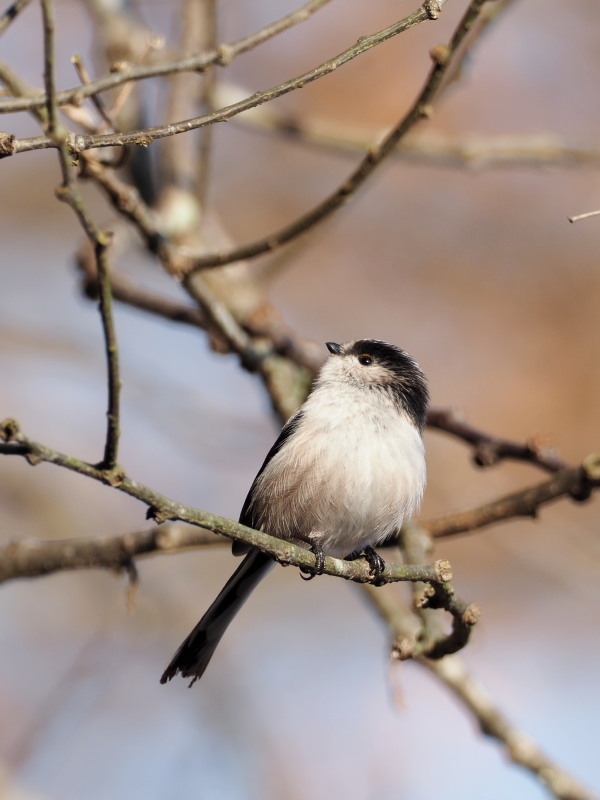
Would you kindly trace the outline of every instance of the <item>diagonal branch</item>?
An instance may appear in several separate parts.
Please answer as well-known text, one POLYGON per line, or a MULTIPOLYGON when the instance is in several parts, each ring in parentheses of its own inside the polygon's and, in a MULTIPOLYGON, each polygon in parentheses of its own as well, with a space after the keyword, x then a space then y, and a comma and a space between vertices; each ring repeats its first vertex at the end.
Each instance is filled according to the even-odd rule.
MULTIPOLYGON (((83 86, 77 86, 57 94, 58 105, 73 104, 78 105, 85 99, 95 94, 100 94, 130 82, 184 72, 201 72, 213 65, 227 66, 238 56, 251 50, 295 25, 305 21, 330 0, 311 0, 298 9, 276 21, 265 26, 257 31, 229 44, 224 43, 215 48, 196 55, 163 63, 142 66, 127 64, 117 71, 83 86)), ((46 100, 43 94, 39 94, 35 97, 23 97, 0 100, 0 113, 10 113, 29 110, 45 105, 46 100)), ((19 6, 29 1, 18 0, 13 6, 19 6)))
MULTIPOLYGON (((159 522, 170 520, 179 520, 251 545, 267 553, 283 565, 289 564, 314 571, 317 565, 317 559, 314 553, 301 547, 259 531, 253 530, 231 520, 178 503, 129 477, 117 466, 108 470, 54 450, 30 439, 21 433, 15 420, 5 420, 0 427, 0 454, 24 457, 32 466, 44 462, 65 468, 112 487, 137 499, 149 507, 147 516, 159 522)), ((387 563, 381 575, 377 577, 378 583, 401 581, 420 581, 445 584, 452 578, 450 563, 442 560, 430 565, 408 565, 387 563)), ((364 560, 346 561, 326 556, 324 573, 360 583, 367 583, 375 580, 370 565, 364 560)), ((146 542, 144 553, 149 551, 144 533, 141 538, 146 542)), ((114 562, 99 565, 114 568, 114 562)), ((159 541, 154 546, 158 553, 161 549, 159 541)), ((63 543, 58 543, 57 548, 65 548, 63 543)))
POLYGON ((435 538, 441 538, 477 530, 500 521, 504 521, 518 517, 535 517, 541 507, 561 497, 570 497, 576 501, 584 501, 588 499, 592 491, 600 486, 600 453, 588 456, 583 462, 581 466, 562 469, 554 474, 550 479, 531 487, 512 493, 483 505, 464 510, 443 515, 427 520, 421 520, 419 524, 435 538))
MULTIPOLYGON (((437 50, 433 56, 434 64, 422 90, 410 109, 379 143, 371 147, 360 163, 335 191, 309 211, 285 227, 253 242, 227 251, 208 254, 196 258, 193 267, 194 271, 212 268, 242 260, 251 259, 274 250, 312 229, 342 207, 345 203, 365 182, 405 136, 419 122, 431 116, 434 102, 448 77, 456 67, 456 61, 464 56, 463 47, 474 23, 488 0, 471 0, 469 6, 446 47, 437 50)), ((422 10, 416 14, 428 13, 422 10)))
MULTIPOLYGON (((344 64, 385 41, 419 23, 431 19, 430 13, 423 7, 400 21, 372 35, 361 37, 357 43, 313 69, 279 85, 252 95, 244 100, 221 109, 195 118, 123 133, 88 135, 69 133, 68 140, 70 151, 78 153, 91 148, 119 146, 129 144, 147 145, 154 140, 190 131, 202 127, 231 119, 238 114, 303 87, 307 84, 330 74, 344 64)), ((11 155, 32 150, 43 149, 53 146, 50 138, 41 136, 14 140, 11 155)), ((107 87, 98 88, 97 81, 81 87, 81 95, 69 96, 70 103, 119 84, 113 80, 107 87)), ((0 100, 0 112, 27 109, 34 98, 12 101, 10 105, 0 100)), ((217 52, 214 58, 207 60, 205 67, 215 62, 224 64, 221 47, 221 58, 217 52)), ((161 73, 154 70, 153 74, 167 75, 178 71, 174 69, 164 69, 161 73)), ((488 0, 472 0, 479 6, 488 0)), ((59 103, 63 100, 63 95, 57 95, 59 103)), ((133 71, 128 78, 133 80, 133 71)))
MULTIPOLYGON (((559 800, 598 800, 596 796, 583 787, 568 773, 549 759, 529 737, 514 726, 497 705, 495 700, 487 691, 467 670, 461 659, 453 654, 437 660, 414 654, 414 661, 434 675, 446 686, 473 716, 484 734, 494 739, 500 744, 511 761, 529 771, 538 780, 559 800)), ((388 627, 394 641, 393 657, 400 658, 413 656, 410 643, 414 641, 415 622, 414 613, 393 594, 390 586, 378 590, 366 584, 361 590, 388 627)))
POLYGON ((30 0, 15 0, 0 16, 0 36, 25 7, 29 4, 30 0))
POLYGON ((482 733, 497 741, 504 749, 510 761, 532 773, 547 789, 550 793, 560 800, 598 800, 597 795, 593 794, 568 773, 548 758, 530 737, 515 727, 498 706, 486 689, 467 671, 464 662, 455 655, 436 661, 423 658, 418 659, 419 663, 437 677, 453 694, 474 717, 481 729, 482 733))

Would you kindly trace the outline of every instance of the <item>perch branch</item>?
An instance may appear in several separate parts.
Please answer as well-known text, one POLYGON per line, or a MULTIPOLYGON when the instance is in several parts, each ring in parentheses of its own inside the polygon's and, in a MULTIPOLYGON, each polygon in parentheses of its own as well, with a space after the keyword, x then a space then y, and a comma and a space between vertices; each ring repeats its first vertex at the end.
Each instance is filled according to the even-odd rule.
MULTIPOLYGON (((156 521, 179 520, 251 545, 269 554, 282 564, 290 564, 310 570, 315 570, 317 559, 311 551, 244 526, 231 520, 178 503, 127 476, 119 466, 105 469, 51 449, 26 437, 19 429, 18 424, 13 420, 5 420, 0 426, 0 454, 24 457, 32 466, 43 462, 57 465, 117 489, 139 500, 148 506, 148 516, 156 521)), ((447 583, 452 577, 450 565, 447 561, 437 561, 432 565, 418 566, 388 563, 378 580, 382 583, 397 581, 423 581, 429 583, 447 583)), ((372 569, 365 560, 346 561, 326 556, 324 573, 361 583, 373 581, 372 569)), ((64 542, 60 542, 58 548, 64 548, 64 542)))

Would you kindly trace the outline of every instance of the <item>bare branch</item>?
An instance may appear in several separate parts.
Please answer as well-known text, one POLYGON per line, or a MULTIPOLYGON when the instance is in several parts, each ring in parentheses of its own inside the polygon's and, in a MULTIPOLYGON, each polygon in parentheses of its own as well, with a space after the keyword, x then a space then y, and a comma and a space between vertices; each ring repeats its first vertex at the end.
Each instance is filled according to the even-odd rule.
POLYGON ((96 257, 100 304, 100 311, 107 363, 108 383, 108 395, 107 428, 104 455, 102 463, 103 468, 110 470, 116 466, 119 436, 120 381, 118 347, 112 311, 112 302, 109 271, 106 252, 109 242, 108 237, 97 229, 88 213, 78 189, 71 159, 65 144, 65 132, 58 127, 54 74, 54 30, 50 0, 41 0, 43 13, 44 43, 44 79, 47 96, 47 131, 58 151, 64 183, 56 191, 57 198, 68 204, 75 212, 88 238, 93 245, 96 257))
MULTIPOLYGON (((242 101, 214 112, 190 119, 118 134, 83 135, 70 132, 67 137, 70 150, 75 153, 93 148, 119 146, 127 144, 147 145, 154 140, 182 133, 230 119, 242 112, 301 88, 311 82, 330 74, 344 64, 392 37, 423 21, 430 19, 429 14, 421 8, 408 17, 375 34, 363 37, 354 45, 310 71, 270 89, 254 94, 242 101)), ((14 153, 18 153, 51 147, 53 143, 46 137, 34 137, 23 139, 15 139, 14 153)), ((79 96, 69 96, 68 102, 74 102, 123 82, 110 81, 110 85, 98 89, 98 81, 81 87, 79 96), (89 91, 94 86, 95 92, 89 91)), ((25 109, 33 102, 33 98, 26 100, 11 101, 12 107, 0 100, 0 112, 22 110, 13 107, 19 103, 25 109)), ((218 52, 213 59, 207 59, 204 68, 220 59, 218 52)), ((153 74, 172 74, 179 70, 167 69, 157 73, 155 68, 153 74)), ((134 68, 127 70, 130 80, 134 79, 134 68)), ((479 6, 488 0, 473 0, 479 6)), ((62 94, 57 96, 59 103, 63 98, 62 94)), ((137 70, 151 70, 149 66, 137 70)))
POLYGON ((600 210, 588 212, 574 216, 568 218, 571 223, 574 223, 586 219, 596 216, 600 215, 600 210))
POLYGON ((100 568, 118 571, 124 569, 129 569, 133 559, 163 551, 173 553, 204 546, 223 545, 227 540, 211 532, 178 523, 166 523, 146 530, 132 532, 116 536, 92 538, 75 538, 45 541, 35 540, 15 540, 0 548, 0 583, 13 579, 38 577, 62 571, 90 568, 100 568))
POLYGON ((0 16, 0 36, 10 24, 27 5, 29 4, 30 0, 15 0, 0 16))
POLYGON ((559 800, 597 800, 597 798, 584 788, 570 775, 551 761, 530 738, 513 726, 484 687, 470 675, 461 659, 454 654, 435 660, 413 652, 415 637, 415 623, 414 614, 387 586, 379 590, 366 584, 360 589, 389 628, 394 641, 392 656, 403 659, 414 655, 414 661, 436 676, 462 703, 475 718, 484 734, 496 740, 505 750, 510 760, 528 770, 559 800))
POLYGON ((495 464, 504 459, 509 459, 529 462, 549 472, 553 472, 564 469, 568 466, 563 460, 559 459, 553 451, 547 448, 545 439, 541 437, 532 438, 524 444, 516 443, 506 439, 490 435, 476 428, 464 420, 461 414, 455 408, 431 408, 428 412, 427 423, 429 427, 443 431, 461 439, 473 446, 473 460, 478 466, 487 467, 495 464))
POLYGON ((535 517, 541 507, 561 497, 569 497, 580 502, 588 499, 592 491, 600 486, 600 454, 594 454, 587 457, 581 466, 566 468, 557 472, 548 480, 531 487, 509 494, 481 506, 420 521, 420 525, 436 538, 441 538, 477 530, 497 522, 509 520, 518 517, 535 517))
POLYGON ((450 656, 442 660, 434 661, 424 658, 418 658, 419 663, 435 675, 462 703, 467 710, 473 715, 484 734, 494 739, 502 745, 509 759, 515 764, 521 766, 531 773, 559 800, 597 800, 597 796, 579 784, 572 776, 549 759, 532 739, 514 726, 500 709, 485 688, 469 674, 462 660, 457 656, 450 656))
MULTIPOLYGON (((102 118, 111 129, 116 130, 118 129, 109 113, 101 97, 94 93, 90 98, 94 106, 102 118)), ((88 85, 91 81, 89 74, 80 54, 75 54, 70 58, 83 85, 88 85)))
POLYGON ((54 68, 54 24, 52 10, 52 6, 50 0, 41 0, 41 4, 43 19, 44 47, 44 81, 46 93, 47 133, 52 145, 56 145, 55 139, 58 134, 57 125, 58 125, 54 68))
MULTIPOLYGON (((133 279, 119 270, 112 268, 110 273, 111 277, 111 286, 113 299, 129 306, 143 310, 156 316, 171 321, 185 324, 202 330, 206 329, 207 322, 205 317, 197 307, 172 300, 157 292, 151 291, 135 283, 133 279)), ((77 256, 77 263, 82 273, 82 290, 89 299, 98 300, 98 279, 96 262, 93 250, 86 241, 84 246, 79 249, 77 256)))
MULTIPOLYGON (((200 72, 212 65, 228 66, 234 58, 256 47, 287 29, 306 20, 312 14, 330 0, 312 0, 299 9, 249 35, 232 43, 220 45, 213 50, 189 57, 168 62, 141 66, 128 64, 120 65, 120 69, 85 86, 79 86, 57 93, 57 105, 73 104, 78 105, 85 99, 95 94, 100 94, 130 82, 184 72, 200 72)), ((41 93, 35 97, 0 100, 0 113, 10 113, 29 110, 46 104, 45 96, 41 93)))
MULTIPOLYGON (((433 103, 443 86, 448 75, 455 67, 455 53, 463 58, 463 45, 487 0, 472 0, 447 46, 437 51, 433 58, 434 64, 422 90, 410 109, 380 143, 372 147, 357 167, 331 195, 289 225, 249 244, 226 251, 203 255, 195 259, 193 270, 200 270, 216 267, 246 259, 250 259, 274 250, 315 227, 337 211, 363 184, 388 155, 395 149, 401 139, 419 122, 431 116, 433 103)), ((422 10, 416 14, 424 14, 429 18, 426 11, 422 10)))
MULTIPOLYGON (((179 520, 251 545, 269 554, 276 560, 285 565, 292 565, 314 571, 317 564, 316 556, 310 551, 262 532, 253 530, 233 521, 176 502, 131 478, 118 466, 108 469, 91 464, 61 453, 32 440, 22 434, 15 420, 5 420, 0 426, 0 454, 24 457, 32 466, 44 462, 54 464, 110 486, 139 500, 149 507, 147 516, 159 522, 170 520, 179 520)), ((452 578, 451 567, 447 561, 438 561, 431 565, 417 566, 387 563, 381 575, 377 577, 378 583, 401 581, 420 581, 446 584, 452 578)), ((372 582, 374 578, 369 564, 363 560, 347 561, 326 556, 324 573, 360 583, 372 582)), ((145 534, 141 537, 146 541, 145 534)))
MULTIPOLYGON (((397 145, 392 156, 412 164, 422 164, 461 169, 483 170, 522 167, 540 168, 549 166, 574 167, 583 165, 600 166, 600 148, 593 144, 584 146, 566 141, 561 137, 547 133, 487 135, 473 133, 456 136, 427 130, 414 133, 405 137, 397 145)), ((341 125, 327 119, 301 116, 273 105, 263 105, 237 116, 235 123, 247 128, 266 133, 271 133, 302 144, 346 156, 367 150, 372 142, 380 140, 386 133, 385 129, 366 126, 341 125)), ((249 92, 242 86, 221 80, 212 95, 214 109, 246 98, 249 92)))

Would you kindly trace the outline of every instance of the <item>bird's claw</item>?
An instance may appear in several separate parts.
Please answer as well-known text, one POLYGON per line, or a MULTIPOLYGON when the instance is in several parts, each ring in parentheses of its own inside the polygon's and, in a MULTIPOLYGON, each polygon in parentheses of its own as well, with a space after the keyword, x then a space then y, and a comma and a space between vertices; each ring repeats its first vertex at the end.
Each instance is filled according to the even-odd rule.
POLYGON ((361 554, 365 559, 369 565, 374 585, 380 585, 383 583, 382 579, 382 575, 385 569, 385 561, 371 546, 367 546, 363 550, 361 554))
POLYGON ((307 581, 311 580, 318 575, 322 575, 325 567, 325 558, 323 550, 320 546, 313 543, 311 543, 309 547, 311 551, 315 556, 315 566, 311 568, 305 567, 300 567, 301 578, 307 581))

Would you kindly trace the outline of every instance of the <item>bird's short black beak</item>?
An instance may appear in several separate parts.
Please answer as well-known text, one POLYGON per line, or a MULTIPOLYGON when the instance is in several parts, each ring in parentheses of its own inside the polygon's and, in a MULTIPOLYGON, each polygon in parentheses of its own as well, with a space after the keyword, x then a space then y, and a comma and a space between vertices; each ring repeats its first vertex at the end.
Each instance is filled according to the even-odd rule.
POLYGON ((342 350, 342 349, 341 345, 333 342, 326 342, 326 346, 330 353, 336 355, 340 355, 342 350))

